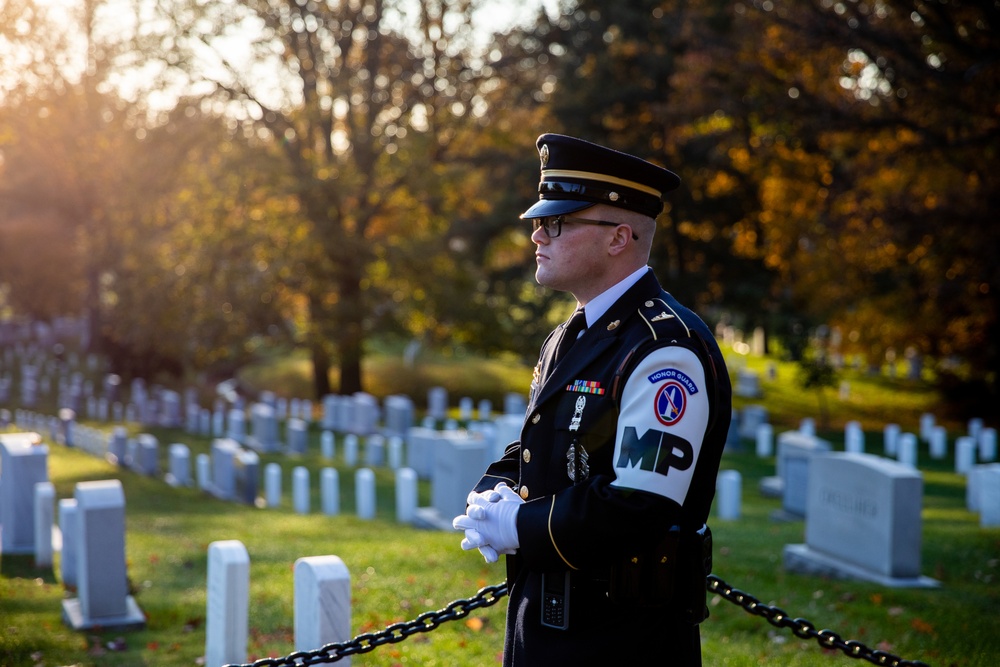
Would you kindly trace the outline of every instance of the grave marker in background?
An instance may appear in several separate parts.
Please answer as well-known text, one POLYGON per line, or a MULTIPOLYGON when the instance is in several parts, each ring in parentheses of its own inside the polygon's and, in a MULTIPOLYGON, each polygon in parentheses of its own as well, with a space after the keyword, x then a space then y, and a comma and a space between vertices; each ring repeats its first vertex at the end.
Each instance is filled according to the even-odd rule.
POLYGON ((921 575, 921 541, 922 477, 918 471, 889 459, 868 454, 838 453, 815 454, 809 470, 808 508, 806 513, 805 544, 786 546, 784 552, 785 569, 795 572, 867 580, 894 587, 934 587, 938 582, 921 575))
MULTIPOLYGON (((338 556, 303 557, 296 561, 294 567, 294 634, 296 651, 312 651, 327 644, 343 642, 351 638, 351 618, 350 611, 351 591, 349 570, 338 556)), ((350 666, 350 657, 338 661, 350 666)))
POLYGON ((128 590, 125 549, 125 498, 121 483, 117 479, 77 483, 74 495, 77 505, 76 530, 77 580, 77 598, 63 600, 63 621, 76 631, 99 627, 106 629, 132 629, 145 627, 145 616, 128 590))
POLYGON ((37 433, 15 433, 11 434, 0 434, 0 528, 0 552, 7 554, 33 554, 35 549, 35 515, 34 510, 35 484, 48 482, 48 448, 37 433))
POLYGON ((205 667, 219 667, 231 663, 245 663, 247 655, 249 597, 249 555, 244 545, 236 540, 211 542, 208 549, 206 634, 205 667))

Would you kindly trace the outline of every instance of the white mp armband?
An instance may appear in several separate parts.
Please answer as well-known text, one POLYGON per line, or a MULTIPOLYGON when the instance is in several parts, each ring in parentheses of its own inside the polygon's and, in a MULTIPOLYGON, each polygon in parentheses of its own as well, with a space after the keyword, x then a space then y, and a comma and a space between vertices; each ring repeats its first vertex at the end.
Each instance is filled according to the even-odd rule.
POLYGON ((643 359, 629 377, 622 391, 613 462, 616 478, 612 486, 642 490, 672 499, 682 505, 689 488, 708 427, 710 408, 704 368, 698 357, 689 349, 677 346, 656 349, 643 359))

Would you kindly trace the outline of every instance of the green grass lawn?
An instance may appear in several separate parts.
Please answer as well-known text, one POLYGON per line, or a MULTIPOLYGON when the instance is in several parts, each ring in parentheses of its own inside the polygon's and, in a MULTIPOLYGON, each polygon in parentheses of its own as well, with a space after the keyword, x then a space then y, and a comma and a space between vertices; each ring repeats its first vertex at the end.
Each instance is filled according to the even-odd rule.
MULTIPOLYGON (((77 481, 119 478, 126 496, 128 574, 137 602, 148 617, 147 629, 125 633, 73 632, 61 622, 61 601, 67 594, 54 571, 36 570, 29 556, 3 556, 0 560, 0 666, 122 665, 193 666, 204 653, 207 549, 212 541, 236 539, 245 543, 251 559, 250 659, 284 655, 293 651, 293 564, 298 557, 336 554, 352 572, 352 633, 370 632, 473 595, 480 587, 503 581, 503 564, 486 565, 478 554, 462 552, 456 533, 418 530, 395 522, 392 471, 377 470, 378 515, 368 522, 354 516, 353 473, 339 460, 342 514, 333 518, 319 514, 319 493, 314 491, 312 515, 297 515, 291 508, 291 468, 301 464, 311 469, 314 488, 321 468, 331 463, 319 457, 319 430, 310 430, 310 454, 296 459, 279 455, 261 456, 261 467, 274 460, 283 466, 283 502, 280 508, 264 509, 219 501, 192 489, 173 489, 163 482, 123 471, 80 451, 50 444, 49 472, 59 498, 71 497, 77 481)), ((932 665, 994 667, 1000 654, 1000 529, 979 529, 977 516, 964 510, 965 483, 949 462, 920 459, 924 472, 923 573, 942 582, 938 589, 889 589, 870 583, 828 580, 786 573, 780 564, 783 545, 804 542, 803 522, 777 522, 770 517, 781 503, 758 494, 760 478, 774 474, 774 459, 757 459, 748 441, 742 451, 726 452, 722 468, 739 470, 743 478, 743 516, 737 521, 714 520, 715 575, 767 603, 869 646, 932 665)), ((710 596, 711 618, 702 626, 705 665, 845 665, 859 662, 775 627, 716 596, 710 596)), ((497 665, 502 648, 505 598, 492 608, 352 659, 354 665, 497 665)), ((867 451, 881 453, 881 424, 893 420, 911 432, 935 396, 925 387, 858 378, 851 378, 851 394, 845 402, 829 390, 829 419, 821 432, 842 449, 842 422, 858 417, 867 431, 867 451)), ((816 394, 795 388, 793 367, 778 363, 776 381, 764 381, 764 399, 778 432, 812 412, 816 394)), ((168 444, 186 442, 194 455, 209 451, 210 441, 175 431, 148 429, 159 438, 165 471, 168 444)), ((467 392, 454 374, 425 368, 429 376, 455 381, 448 389, 454 403, 467 392)), ((429 504, 429 486, 421 483, 421 505, 429 504)), ((525 370, 514 366, 502 372, 516 378, 525 370)), ((269 369, 258 369, 256 378, 267 378, 269 369)), ((963 425, 954 423, 950 442, 963 425)))

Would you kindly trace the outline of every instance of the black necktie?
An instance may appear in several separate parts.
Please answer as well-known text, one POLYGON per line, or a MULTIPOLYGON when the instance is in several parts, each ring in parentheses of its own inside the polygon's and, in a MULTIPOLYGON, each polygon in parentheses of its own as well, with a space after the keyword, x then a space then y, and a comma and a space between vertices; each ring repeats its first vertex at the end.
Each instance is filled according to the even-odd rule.
POLYGON ((583 307, 577 309, 571 317, 563 326, 562 335, 557 344, 554 359, 556 364, 561 360, 576 341, 579 335, 586 327, 586 317, 583 307))

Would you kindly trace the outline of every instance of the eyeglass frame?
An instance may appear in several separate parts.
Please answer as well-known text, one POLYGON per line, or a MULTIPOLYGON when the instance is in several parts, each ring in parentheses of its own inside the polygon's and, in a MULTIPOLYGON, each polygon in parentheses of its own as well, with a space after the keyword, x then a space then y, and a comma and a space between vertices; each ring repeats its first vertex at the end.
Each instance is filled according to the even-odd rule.
MULTIPOLYGON (((564 215, 557 216, 544 216, 532 219, 532 234, 540 228, 542 228, 548 239, 554 239, 561 235, 563 223, 567 222, 574 223, 616 227, 625 223, 619 223, 603 220, 596 220, 564 215), (556 230, 554 234, 550 231, 549 224, 545 224, 549 219, 556 223, 556 230)), ((639 238, 633 230, 631 233, 633 240, 638 241, 639 238)))

